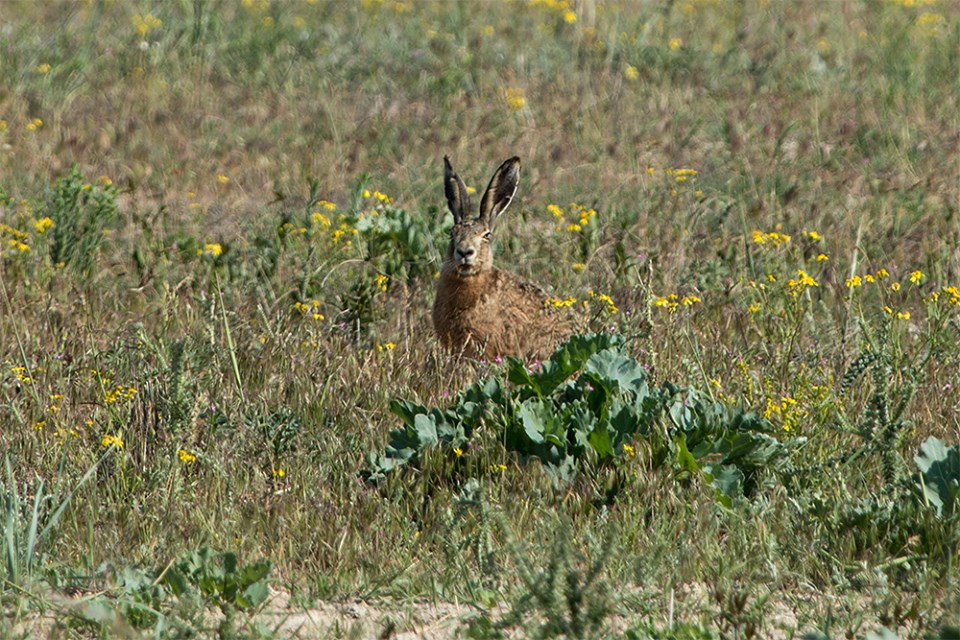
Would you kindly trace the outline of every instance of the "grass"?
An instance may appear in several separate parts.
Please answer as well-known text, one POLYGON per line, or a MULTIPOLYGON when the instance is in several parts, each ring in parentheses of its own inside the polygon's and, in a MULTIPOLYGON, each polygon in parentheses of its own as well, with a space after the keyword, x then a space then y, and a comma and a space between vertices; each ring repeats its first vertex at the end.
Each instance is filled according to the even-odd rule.
MULTIPOLYGON (((916 488, 919 445, 932 436, 955 446, 960 440, 960 153, 960 12, 949 2, 932 0, 837 3, 763 1, 418 3, 393 1, 287 2, 40 3, 10 0, 3 5, 0 80, 0 444, 9 470, 3 477, 5 532, 4 633, 21 633, 38 613, 52 608, 68 635, 108 634, 110 613, 147 592, 122 578, 124 567, 162 587, 157 571, 204 546, 236 554, 245 565, 268 559, 274 584, 303 605, 356 598, 400 607, 414 601, 470 603, 479 611, 470 633, 496 638, 495 601, 522 613, 518 633, 622 637, 795 637, 812 630, 830 637, 858 637, 884 626, 912 639, 959 622, 956 512, 936 515, 916 488), (701 472, 663 461, 641 436, 611 464, 584 464, 570 483, 486 437, 483 462, 499 471, 466 478, 448 447, 427 451, 420 463, 370 485, 361 474, 400 422, 388 409, 393 398, 445 409, 461 389, 500 370, 495 364, 455 361, 439 350, 428 316, 449 218, 443 206, 441 157, 447 154, 470 185, 480 190, 499 161, 516 153, 524 162, 518 201, 496 230, 497 263, 543 283, 591 319, 591 328, 630 336, 626 350, 656 382, 688 386, 717 402, 764 415, 781 442, 801 438, 785 466, 768 469, 754 495, 723 506, 701 472), (562 575, 582 587, 599 623, 566 612, 562 575), (50 603, 62 592, 98 595, 104 616, 50 603)), ((214 635, 198 611, 217 603, 188 586, 147 599, 184 629, 214 635), (190 591, 201 604, 186 613, 170 604, 190 591)), ((270 635, 231 618, 219 634, 270 635)))

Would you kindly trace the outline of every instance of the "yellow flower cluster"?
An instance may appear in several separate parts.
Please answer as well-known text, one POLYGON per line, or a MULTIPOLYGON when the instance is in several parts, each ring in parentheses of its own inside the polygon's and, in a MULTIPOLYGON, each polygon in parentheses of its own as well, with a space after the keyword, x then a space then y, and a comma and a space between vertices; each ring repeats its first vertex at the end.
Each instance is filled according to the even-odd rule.
POLYGON ((787 284, 790 295, 796 298, 809 288, 817 287, 820 285, 812 277, 802 270, 797 270, 797 278, 789 280, 787 284))
POLYGON ((565 228, 567 232, 575 233, 581 231, 588 226, 597 214, 595 209, 586 207, 577 203, 570 203, 565 211, 556 204, 549 204, 547 207, 548 212, 558 221, 558 228, 565 228), (570 222, 567 222, 569 216, 570 222))
POLYGON ((48 217, 45 217, 41 219, 34 222, 34 227, 37 233, 44 234, 55 225, 52 219, 48 217))
POLYGON ((11 249, 12 253, 17 254, 27 253, 31 250, 29 245, 24 242, 14 239, 10 239, 6 242, 11 249))
POLYGON ((203 249, 198 249, 196 254, 212 258, 216 258, 222 255, 223 251, 222 245, 218 243, 206 243, 203 249))
POLYGON ((186 450, 181 448, 178 452, 178 456, 180 460, 183 464, 190 464, 196 462, 196 455, 186 450))
POLYGON ((544 301, 544 306, 551 306, 559 308, 567 307, 571 307, 577 302, 576 298, 570 297, 563 299, 554 297, 544 301))
POLYGON ((320 302, 319 300, 314 299, 308 302, 303 302, 299 301, 294 304, 294 308, 302 314, 306 316, 309 315, 314 321, 321 321, 325 319, 325 316, 319 312, 320 302))
POLYGON ((124 443, 120 436, 112 435, 104 435, 101 441, 101 447, 104 448, 115 447, 119 449, 123 449, 124 443))
POLYGON ((669 313, 673 313, 681 306, 689 307, 702 302, 701 298, 695 295, 691 295, 680 298, 678 294, 672 293, 666 296, 658 298, 654 300, 654 306, 663 309, 669 313))
POLYGON ((542 7, 558 13, 563 20, 568 24, 574 24, 577 20, 577 16, 575 12, 572 8, 570 0, 528 0, 531 7, 542 7))
POLYGON ((796 399, 789 396, 782 396, 778 402, 772 398, 767 398, 767 402, 766 407, 763 413, 763 417, 768 420, 775 415, 782 419, 783 425, 783 430, 787 432, 795 431, 801 419, 808 415, 807 411, 799 407, 796 399))
MULTIPOLYGON (((883 267, 874 273, 867 273, 863 275, 853 275, 845 281, 845 286, 851 289, 863 286, 869 284, 873 284, 886 279, 890 277, 890 272, 883 267)), ((922 272, 916 270, 911 276, 911 281, 918 283, 923 276, 922 272)), ((890 285, 890 289, 895 292, 900 290, 901 286, 899 282, 894 282, 890 285)))
POLYGON ((389 204, 393 201, 389 196, 381 192, 376 190, 372 192, 365 189, 362 194, 365 199, 373 198, 383 204, 389 204))
POLYGON ((390 278, 387 275, 379 274, 376 277, 376 286, 382 293, 387 291, 390 278))
POLYGON ((306 227, 298 227, 289 222, 285 222, 280 228, 279 231, 282 236, 295 237, 305 235, 308 231, 306 227))
POLYGON ((753 243, 760 245, 768 245, 776 248, 785 245, 790 244, 791 240, 791 236, 774 231, 765 233, 758 230, 753 231, 753 243))
POLYGON ((137 394, 137 390, 131 386, 126 386, 119 384, 112 389, 107 389, 105 392, 105 402, 108 404, 112 404, 122 400, 128 400, 133 398, 137 394))
POLYGON ((324 200, 322 200, 317 203, 318 210, 314 211, 311 218, 314 225, 318 226, 324 229, 330 229, 332 226, 332 220, 324 212, 332 212, 336 211, 336 206, 334 203, 324 200))
POLYGON ((151 14, 141 15, 142 14, 137 14, 132 17, 132 22, 139 36, 142 37, 146 36, 149 31, 158 28, 162 25, 162 21, 151 14))
POLYGON ((911 316, 910 311, 899 311, 895 312, 890 306, 884 306, 884 312, 889 315, 894 316, 899 320, 909 320, 911 316))
POLYGON ((943 293, 947 295, 949 303, 952 305, 960 307, 960 290, 955 286, 949 286, 943 288, 943 293))
POLYGON ((669 168, 665 170, 665 174, 674 178, 677 183, 684 183, 689 179, 698 175, 698 170, 687 168, 676 168, 678 169, 669 168))
POLYGON ((392 342, 387 342, 376 346, 379 352, 390 351, 396 348, 396 344, 392 342))
POLYGON ((612 314, 617 314, 618 309, 610 295, 595 292, 594 290, 590 290, 589 293, 590 298, 606 304, 607 306, 607 310, 612 314))

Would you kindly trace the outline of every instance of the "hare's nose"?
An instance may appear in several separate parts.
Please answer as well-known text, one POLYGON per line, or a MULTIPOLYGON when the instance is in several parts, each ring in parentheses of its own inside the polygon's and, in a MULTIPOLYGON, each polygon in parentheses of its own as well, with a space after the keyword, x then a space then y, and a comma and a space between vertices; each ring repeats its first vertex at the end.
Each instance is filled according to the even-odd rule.
POLYGON ((462 259, 469 259, 473 257, 476 253, 475 249, 471 247, 465 248, 457 248, 457 255, 462 259))

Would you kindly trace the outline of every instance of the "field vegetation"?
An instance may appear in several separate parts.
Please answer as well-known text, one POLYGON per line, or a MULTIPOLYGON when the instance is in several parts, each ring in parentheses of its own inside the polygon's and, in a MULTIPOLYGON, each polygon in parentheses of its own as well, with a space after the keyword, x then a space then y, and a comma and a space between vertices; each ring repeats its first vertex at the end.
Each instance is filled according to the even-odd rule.
POLYGON ((481 2, 212 0, 43 2, 3 0, 0 20, 0 637, 550 637, 639 638, 960 638, 960 5, 946 0, 511 0, 481 2), (441 189, 444 154, 477 191, 505 157, 522 157, 520 196, 496 228, 496 263, 549 287, 549 304, 568 308, 590 328, 543 362, 469 360, 444 353, 430 329, 430 306, 451 220, 441 189))

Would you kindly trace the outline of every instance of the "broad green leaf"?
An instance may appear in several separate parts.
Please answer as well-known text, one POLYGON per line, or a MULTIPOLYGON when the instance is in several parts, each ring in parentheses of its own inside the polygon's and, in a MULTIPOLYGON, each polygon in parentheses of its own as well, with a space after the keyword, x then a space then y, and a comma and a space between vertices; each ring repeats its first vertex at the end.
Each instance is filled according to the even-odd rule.
POLYGON ((688 477, 697 474, 700 468, 696 460, 687 448, 685 435, 681 434, 674 440, 677 450, 677 460, 678 466, 681 471, 680 477, 688 477))
POLYGON ((939 517, 948 517, 957 512, 960 495, 960 447, 956 446, 947 447, 945 443, 937 438, 931 436, 922 444, 920 453, 915 457, 915 461, 922 474, 921 488, 926 499, 934 508, 939 517))
POLYGON ((404 423, 410 426, 414 426, 414 420, 416 415, 427 413, 427 409, 421 405, 405 400, 399 400, 395 399, 390 401, 389 405, 389 409, 393 414, 398 416, 404 423))
POLYGON ((432 416, 421 414, 414 416, 414 426, 419 440, 420 448, 431 444, 435 444, 438 440, 437 425, 432 416))
POLYGON ((602 461, 614 455, 614 444, 611 438, 611 434, 605 422, 597 422, 587 437, 588 443, 598 455, 599 459, 602 461))
POLYGON ((736 498, 743 495, 743 486, 745 478, 743 472, 735 466, 724 464, 722 465, 710 466, 705 468, 705 472, 710 485, 716 489, 723 496, 729 498, 736 498))
POLYGON ((548 404, 541 400, 533 398, 527 400, 521 404, 518 415, 524 431, 530 441, 536 444, 544 444, 547 434, 551 431, 549 423, 551 419, 551 413, 548 404))
POLYGON ((606 349, 589 357, 584 367, 583 372, 590 380, 606 389, 611 394, 624 391, 631 391, 643 397, 647 396, 646 379, 646 372, 637 361, 624 355, 618 349, 606 349))

